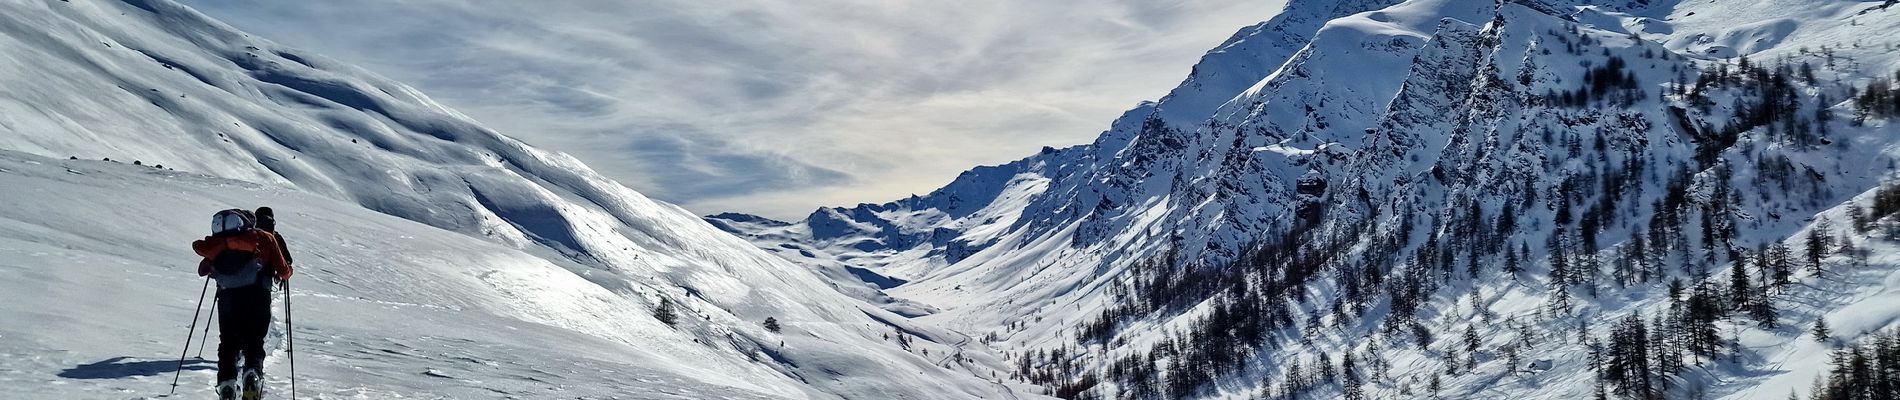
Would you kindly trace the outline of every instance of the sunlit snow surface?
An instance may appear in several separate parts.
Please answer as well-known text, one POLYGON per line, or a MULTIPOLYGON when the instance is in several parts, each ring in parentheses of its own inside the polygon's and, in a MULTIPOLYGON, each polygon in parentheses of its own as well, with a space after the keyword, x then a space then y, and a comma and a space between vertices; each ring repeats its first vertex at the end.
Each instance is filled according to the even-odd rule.
MULTIPOLYGON (((187 241, 202 235, 203 214, 226 207, 270 204, 281 211, 282 228, 301 267, 292 287, 301 394, 332 398, 446 397, 579 397, 627 394, 690 398, 713 397, 767 398, 803 396, 799 389, 765 374, 749 378, 729 373, 738 367, 646 317, 636 304, 583 281, 549 261, 512 249, 292 190, 108 162, 51 160, 6 151, 0 159, 0 225, 0 275, 9 303, 0 313, 0 390, 12 398, 115 398, 155 396, 167 392, 201 283, 187 241), (567 327, 588 327, 622 336, 618 341, 567 327)), ((179 391, 186 398, 209 398, 213 363, 195 357, 188 360, 179 391)), ((280 294, 278 320, 270 336, 272 383, 277 389, 288 389, 280 294)), ((205 354, 215 360, 215 337, 205 354)))
MULTIPOLYGON (((1746 199, 1735 211, 1747 246, 1800 234, 1823 215, 1840 231, 1844 204, 1892 176, 1900 134, 1889 120, 1850 127, 1846 89, 1900 69, 1899 7, 1882 8, 1883 1, 1758 0, 1713 2, 1555 0, 1492 2, 1444 0, 1334 1, 1295 1, 1271 21, 1244 29, 1209 53, 1168 97, 1132 108, 1091 144, 1043 151, 1010 164, 974 168, 938 191, 889 203, 819 210, 798 222, 732 225, 760 247, 807 266, 851 265, 911 281, 889 292, 940 309, 920 320, 992 337, 997 348, 1018 353, 1076 346, 1075 328, 1115 302, 1108 288, 1128 279, 1128 265, 1172 248, 1193 259, 1230 257, 1249 242, 1288 225, 1295 206, 1304 203, 1330 205, 1327 225, 1394 225, 1402 217, 1427 227, 1458 196, 1475 196, 1491 216, 1522 178, 1534 178, 1541 194, 1553 192, 1557 178, 1638 156, 1649 158, 1654 175, 1635 179, 1642 194, 1619 200, 1647 206, 1665 191, 1666 173, 1691 163, 1695 143, 1670 126, 1659 93, 1677 77, 1745 53, 1759 66, 1784 58, 1812 63, 1821 84, 1803 94, 1827 93, 1834 116, 1828 145, 1808 147, 1771 143, 1766 129, 1755 129, 1721 155, 1735 169, 1733 183, 1746 199), (1598 106, 1599 113, 1538 104, 1533 97, 1583 86, 1581 75, 1611 55, 1626 59, 1647 98, 1630 107, 1598 106), (1820 176, 1813 191, 1780 189, 1755 180, 1755 159, 1779 154, 1820 176), (1543 129, 1588 139, 1614 135, 1643 145, 1638 153, 1616 144, 1565 156, 1561 144, 1536 138, 1543 129), (1353 198, 1360 187, 1369 204, 1403 204, 1369 220, 1353 198), (1627 132, 1604 120, 1622 116, 1649 121, 1651 129, 1627 132), (1327 197, 1300 193, 1296 188, 1310 179, 1332 184, 1327 197), (1452 184, 1431 174, 1441 166, 1465 168, 1452 184), (1580 34, 1592 38, 1577 55, 1564 51, 1580 34), (1837 58, 1825 63, 1823 47, 1837 58)), ((1438 336, 1434 349, 1451 347, 1465 329, 1477 329, 1489 349, 1519 340, 1533 344, 1524 357, 1556 360, 1551 371, 1513 376, 1503 363, 1490 358, 1471 373, 1445 377, 1447 398, 1588 398, 1594 390, 1575 320, 1589 319, 1593 336, 1602 337, 1616 319, 1636 311, 1653 318, 1663 307, 1661 288, 1605 289, 1601 298, 1581 298, 1580 315, 1539 322, 1534 339, 1477 318, 1469 291, 1481 293, 1476 305, 1494 315, 1532 320, 1551 291, 1538 279, 1515 281, 1492 275, 1445 289, 1423 306, 1420 317, 1438 336)), ((1763 332, 1740 323, 1722 326, 1725 335, 1740 334, 1740 358, 1705 363, 1683 379, 1711 398, 1782 398, 1805 389, 1825 368, 1826 348, 1801 334, 1823 314, 1842 340, 1900 324, 1893 243, 1856 235, 1856 243, 1876 251, 1870 266, 1822 279, 1809 278, 1777 300, 1783 329, 1763 332)), ((1307 286, 1301 311, 1323 316, 1324 328, 1283 332, 1293 346, 1254 355, 1251 369, 1224 372, 1205 396, 1248 399, 1290 361, 1357 350, 1391 366, 1391 375, 1364 387, 1370 398, 1416 398, 1428 377, 1444 372, 1443 353, 1409 344, 1369 343, 1371 328, 1324 316, 1340 288, 1319 284, 1307 286)), ((1099 367, 1183 331, 1208 308, 1203 304, 1184 312, 1132 317, 1122 322, 1115 345, 1080 344, 1078 363, 1099 367)), ((1544 221, 1515 231, 1542 259, 1553 206, 1516 210, 1521 221, 1544 221)), ((1735 112, 1732 93, 1715 93, 1711 111, 1690 116, 1719 126, 1735 112)), ((1605 228, 1604 243, 1620 244, 1649 218, 1639 205, 1628 225, 1605 228)), ((1727 279, 1724 264, 1713 279, 1727 279)))
MULTIPOLYGON (((672 205, 654 201, 600 176, 567 155, 538 150, 435 103, 413 89, 354 67, 256 38, 166 0, 6 0, 0 7, 0 141, 6 171, 0 171, 0 260, 6 283, 0 292, 0 398, 122 398, 163 394, 171 366, 161 363, 181 350, 198 286, 188 242, 203 235, 209 213, 225 208, 275 206, 300 268, 295 295, 301 390, 333 397, 392 398, 552 397, 1007 398, 1019 395, 993 377, 1003 364, 979 343, 948 330, 914 323, 898 313, 928 313, 866 287, 833 287, 842 267, 814 270, 774 257, 672 205), (663 298, 678 306, 678 326, 659 324, 650 312, 663 298), (783 322, 783 333, 767 332, 761 325, 768 316, 783 322), (907 349, 890 337, 900 331, 915 338, 907 349)), ((186 373, 184 391, 202 397, 211 374, 200 363, 186 373)), ((274 382, 289 371, 272 367, 274 382)))

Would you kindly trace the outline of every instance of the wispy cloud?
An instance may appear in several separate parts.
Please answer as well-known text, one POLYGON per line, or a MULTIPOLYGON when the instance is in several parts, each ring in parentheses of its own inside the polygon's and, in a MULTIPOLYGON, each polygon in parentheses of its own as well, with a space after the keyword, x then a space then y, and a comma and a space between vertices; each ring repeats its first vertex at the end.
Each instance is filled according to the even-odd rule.
POLYGON ((741 211, 794 219, 819 206, 886 201, 936 188, 970 166, 1004 162, 1031 154, 1040 147, 1087 142, 1124 108, 1159 95, 1181 79, 1198 56, 1240 27, 1271 17, 1282 1, 1198 0, 1167 2, 1140 0, 1019 1, 823 0, 803 1, 581 0, 551 1, 465 0, 341 0, 282 2, 235 0, 183 0, 188 4, 253 33, 350 62, 417 86, 443 102, 518 138, 574 155, 629 186, 700 212, 741 211))

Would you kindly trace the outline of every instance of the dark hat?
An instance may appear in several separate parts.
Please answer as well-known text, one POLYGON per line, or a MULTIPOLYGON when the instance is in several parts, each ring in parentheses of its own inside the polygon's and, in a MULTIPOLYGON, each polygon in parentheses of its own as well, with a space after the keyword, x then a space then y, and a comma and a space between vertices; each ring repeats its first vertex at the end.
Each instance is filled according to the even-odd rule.
POLYGON ((263 230, 268 231, 275 232, 275 223, 274 212, 270 207, 266 206, 257 208, 254 212, 256 227, 263 230))

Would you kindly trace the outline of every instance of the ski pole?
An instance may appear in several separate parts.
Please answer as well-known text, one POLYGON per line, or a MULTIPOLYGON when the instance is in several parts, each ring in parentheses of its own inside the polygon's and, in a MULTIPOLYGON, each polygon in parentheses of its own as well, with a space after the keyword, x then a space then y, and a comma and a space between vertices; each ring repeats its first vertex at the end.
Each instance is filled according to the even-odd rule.
POLYGON ((194 311, 193 321, 190 327, 188 327, 188 336, 185 342, 185 349, 181 351, 181 355, 177 364, 171 389, 171 394, 175 394, 179 378, 182 371, 184 360, 189 351, 189 345, 192 338, 192 335, 196 333, 196 325, 200 314, 203 310, 203 301, 207 292, 211 281, 210 277, 206 277, 204 285, 201 289, 201 292, 198 304, 194 311))
POLYGON ((209 331, 215 318, 218 307, 218 300, 219 296, 214 294, 213 299, 213 304, 210 312, 205 321, 205 327, 200 337, 200 346, 196 358, 202 359, 202 353, 205 348, 209 335, 209 331))
POLYGON ((286 325, 286 343, 287 347, 286 351, 290 367, 290 374, 291 400, 297 399, 296 390, 296 379, 294 349, 294 326, 291 314, 291 294, 288 287, 288 279, 283 282, 286 325))

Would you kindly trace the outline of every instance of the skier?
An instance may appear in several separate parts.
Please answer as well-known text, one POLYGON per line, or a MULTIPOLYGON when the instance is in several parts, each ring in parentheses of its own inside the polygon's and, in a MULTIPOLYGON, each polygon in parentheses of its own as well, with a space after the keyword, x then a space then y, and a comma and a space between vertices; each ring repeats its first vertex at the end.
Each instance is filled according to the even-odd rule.
POLYGON ((256 228, 270 234, 277 241, 279 253, 283 257, 285 264, 290 265, 294 264, 293 257, 287 248, 287 244, 280 233, 275 229, 276 225, 276 221, 274 215, 274 210, 267 206, 256 208, 254 214, 256 221, 256 228))
POLYGON ((285 282, 291 277, 292 269, 284 254, 284 247, 274 233, 259 229, 253 215, 244 209, 222 210, 213 216, 213 235, 191 243, 195 252, 203 258, 199 266, 199 275, 213 277, 218 282, 217 303, 219 309, 220 341, 218 349, 217 393, 222 400, 246 399, 253 400, 262 398, 262 370, 265 354, 263 345, 271 320, 271 285, 275 282, 285 282), (240 355, 245 363, 242 370, 237 369, 240 355))

